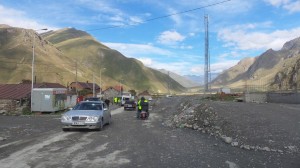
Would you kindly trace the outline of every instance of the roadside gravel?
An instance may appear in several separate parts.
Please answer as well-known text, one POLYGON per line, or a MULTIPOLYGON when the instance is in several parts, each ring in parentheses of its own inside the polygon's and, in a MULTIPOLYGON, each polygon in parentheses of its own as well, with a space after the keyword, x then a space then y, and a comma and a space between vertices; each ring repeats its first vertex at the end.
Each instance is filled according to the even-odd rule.
POLYGON ((229 145, 247 150, 259 150, 271 152, 286 153, 294 154, 298 155, 300 151, 300 105, 286 104, 264 104, 222 101, 212 101, 203 99, 201 96, 179 96, 175 97, 157 99, 153 104, 153 110, 160 111, 165 114, 165 120, 163 124, 170 127, 187 128, 219 138, 229 145))

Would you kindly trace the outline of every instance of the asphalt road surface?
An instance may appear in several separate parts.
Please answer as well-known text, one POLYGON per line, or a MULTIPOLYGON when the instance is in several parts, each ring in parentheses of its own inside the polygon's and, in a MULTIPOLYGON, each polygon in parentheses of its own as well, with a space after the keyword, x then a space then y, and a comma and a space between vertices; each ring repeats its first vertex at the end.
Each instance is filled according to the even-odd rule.
POLYGON ((283 153, 273 152, 246 150, 231 146, 216 138, 207 134, 200 133, 191 129, 166 127, 162 124, 165 119, 164 114, 151 111, 149 120, 137 120, 135 111, 125 111, 121 108, 112 110, 113 118, 112 124, 105 126, 102 131, 90 131, 74 130, 67 132, 62 132, 60 124, 60 115, 24 116, 0 116, 0 168, 26 168, 30 167, 41 168, 51 167, 60 168, 66 168, 70 167, 79 168, 83 167, 88 168, 111 168, 118 167, 131 168, 135 167, 162 168, 202 168, 206 167, 219 168, 242 168, 249 167, 262 168, 266 167, 275 168, 300 168, 299 155, 288 155, 283 153))

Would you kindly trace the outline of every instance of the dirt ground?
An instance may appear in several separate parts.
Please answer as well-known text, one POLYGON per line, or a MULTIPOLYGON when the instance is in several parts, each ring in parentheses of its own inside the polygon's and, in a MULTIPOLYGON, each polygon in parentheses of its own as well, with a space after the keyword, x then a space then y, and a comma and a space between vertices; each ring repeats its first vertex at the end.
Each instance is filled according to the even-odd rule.
POLYGON ((201 96, 175 96, 177 97, 164 98, 158 99, 152 102, 153 106, 153 110, 162 111, 166 114, 164 124, 171 127, 184 128, 189 128, 199 132, 199 133, 203 133, 220 138, 233 147, 238 147, 247 150, 260 150, 272 152, 299 154, 300 140, 300 104, 272 104, 266 103, 262 104, 227 101, 213 101, 205 99, 201 96))

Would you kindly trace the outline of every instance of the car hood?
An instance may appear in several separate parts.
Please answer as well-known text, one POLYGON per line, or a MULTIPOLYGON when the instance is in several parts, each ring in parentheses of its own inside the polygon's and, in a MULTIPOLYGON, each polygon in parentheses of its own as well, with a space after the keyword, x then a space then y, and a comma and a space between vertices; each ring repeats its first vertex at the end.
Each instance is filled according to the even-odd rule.
POLYGON ((67 112, 63 115, 73 116, 77 116, 81 115, 82 116, 98 116, 103 115, 103 111, 95 110, 72 110, 67 112))

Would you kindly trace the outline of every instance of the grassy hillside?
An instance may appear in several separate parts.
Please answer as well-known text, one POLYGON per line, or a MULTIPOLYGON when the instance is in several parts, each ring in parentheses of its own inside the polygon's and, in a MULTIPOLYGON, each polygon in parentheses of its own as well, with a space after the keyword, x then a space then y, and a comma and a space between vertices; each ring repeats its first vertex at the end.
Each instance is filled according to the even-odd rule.
POLYGON ((65 56, 51 44, 47 41, 42 38, 38 35, 32 30, 28 30, 19 28, 7 27, 2 27, 0 30, 0 60, 1 64, 0 69, 0 83, 20 83, 24 79, 31 80, 32 70, 32 64, 33 52, 32 48, 33 42, 33 38, 35 38, 35 68, 34 70, 37 82, 58 82, 64 85, 66 85, 68 81, 74 80, 74 64, 72 65, 70 64, 72 60, 65 56))
POLYGON ((52 43, 69 58, 78 63, 78 70, 80 71, 79 78, 82 80, 90 80, 94 73, 99 84, 100 82, 100 69, 102 72, 102 86, 113 86, 121 84, 125 87, 126 90, 133 89, 139 91, 148 90, 154 92, 167 92, 168 88, 168 83, 169 81, 172 90, 176 92, 184 91, 184 88, 180 84, 168 77, 150 68, 145 67, 141 62, 135 59, 126 57, 119 52, 111 49, 97 41, 89 35, 87 33, 73 29, 64 29, 56 32, 51 32, 43 35, 45 38, 52 43))

